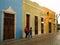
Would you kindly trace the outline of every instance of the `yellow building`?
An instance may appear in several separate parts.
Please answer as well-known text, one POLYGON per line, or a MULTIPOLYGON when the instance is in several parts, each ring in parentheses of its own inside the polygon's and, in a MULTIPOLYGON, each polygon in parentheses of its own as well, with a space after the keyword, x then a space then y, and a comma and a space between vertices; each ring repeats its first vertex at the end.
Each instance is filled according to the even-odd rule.
POLYGON ((54 12, 51 10, 47 8, 43 7, 43 9, 44 9, 46 14, 45 18, 44 22, 45 20, 45 27, 46 33, 51 33, 56 32, 55 21, 55 12, 54 12))
POLYGON ((35 2, 32 2, 30 0, 23 0, 23 6, 22 6, 23 8, 22 9, 23 11, 22 11, 23 13, 22 13, 22 29, 23 29, 23 38, 25 36, 24 29, 27 26, 29 28, 32 27, 32 34, 34 37, 35 35, 46 34, 46 33, 49 33, 49 30, 51 28, 51 30, 50 30, 51 32, 54 32, 54 19, 55 19, 55 13, 52 11, 48 9, 45 8, 39 5, 36 3, 35 2), (49 26, 49 24, 52 24, 52 25, 50 25, 50 26, 52 26, 52 27, 48 27, 49 26), (50 21, 51 23, 49 23, 50 21), (50 20, 50 19, 52 19, 50 20), (48 13, 47 12, 48 12, 48 13), (48 14, 48 15, 47 15, 48 14), (49 24, 48 23, 49 23, 49 24))

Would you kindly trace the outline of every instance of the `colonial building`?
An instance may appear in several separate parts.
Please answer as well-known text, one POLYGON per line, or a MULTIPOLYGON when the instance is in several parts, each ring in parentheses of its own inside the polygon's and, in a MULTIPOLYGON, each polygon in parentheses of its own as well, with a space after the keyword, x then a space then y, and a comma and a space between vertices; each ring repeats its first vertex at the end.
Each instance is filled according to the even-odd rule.
POLYGON ((56 31, 55 27, 56 29, 55 24, 55 12, 54 12, 51 10, 47 8, 41 6, 34 2, 32 2, 28 0, 23 0, 23 13, 22 17, 23 21, 22 19, 23 26, 22 24, 23 34, 23 38, 25 36, 24 31, 24 29, 27 25, 29 29, 31 26, 32 28, 32 30, 33 36, 42 34, 46 34, 55 32, 56 31))
POLYGON ((22 38, 22 0, 16 1, 18 0, 0 0, 0 41, 11 39, 18 39, 22 38))
POLYGON ((55 21, 55 12, 54 12, 51 10, 47 8, 43 7, 43 9, 44 9, 46 14, 44 18, 45 18, 44 21, 46 33, 51 33, 56 32, 56 29, 55 24, 56 26, 55 21))
POLYGON ((45 15, 45 13, 41 6, 40 7, 37 3, 29 1, 30 0, 23 0, 23 11, 22 20, 23 26, 22 24, 23 34, 23 38, 25 36, 24 29, 27 25, 29 29, 31 26, 32 28, 32 34, 33 36, 38 35, 42 34, 40 33, 45 33, 45 31, 42 31, 43 27, 42 29, 43 25, 41 28, 41 21, 44 21, 42 20, 41 19, 41 15, 45 16, 43 15, 45 15), (43 13, 44 13, 44 14, 43 14, 43 13))
POLYGON ((55 27, 54 26, 55 22, 54 18, 55 20, 55 12, 52 11, 46 8, 41 6, 34 2, 32 2, 29 0, 18 0, 20 1, 14 0, 1 0, 0 3, 0 41, 11 39, 21 39, 19 38, 25 37, 24 29, 27 25, 28 28, 32 27, 32 34, 33 36, 38 35, 44 34, 51 33, 55 31, 55 28, 54 30, 55 27))

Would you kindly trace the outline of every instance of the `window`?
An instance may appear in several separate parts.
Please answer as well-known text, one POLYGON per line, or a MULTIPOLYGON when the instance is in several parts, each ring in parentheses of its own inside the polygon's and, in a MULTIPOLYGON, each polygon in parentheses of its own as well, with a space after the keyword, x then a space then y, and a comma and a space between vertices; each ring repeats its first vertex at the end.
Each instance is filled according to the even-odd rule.
POLYGON ((49 16, 49 12, 47 12, 48 17, 49 16))

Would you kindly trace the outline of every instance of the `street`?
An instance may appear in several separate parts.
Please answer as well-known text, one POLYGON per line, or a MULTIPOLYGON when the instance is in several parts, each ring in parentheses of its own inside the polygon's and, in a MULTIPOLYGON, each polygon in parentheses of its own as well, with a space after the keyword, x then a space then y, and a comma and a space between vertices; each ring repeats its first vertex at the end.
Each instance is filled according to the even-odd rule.
POLYGON ((15 41, 7 42, 7 41, 2 43, 1 45, 60 45, 60 32, 56 33, 46 35, 40 36, 36 36, 35 38, 29 39, 16 40, 15 41))

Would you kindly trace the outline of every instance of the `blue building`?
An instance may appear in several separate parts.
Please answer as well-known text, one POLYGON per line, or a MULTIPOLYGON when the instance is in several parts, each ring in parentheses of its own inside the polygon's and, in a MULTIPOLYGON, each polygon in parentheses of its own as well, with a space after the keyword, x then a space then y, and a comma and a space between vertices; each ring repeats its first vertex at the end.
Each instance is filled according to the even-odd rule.
POLYGON ((18 39, 22 38, 22 0, 0 0, 0 41, 6 40, 9 39, 18 39))

